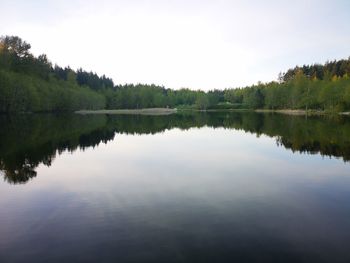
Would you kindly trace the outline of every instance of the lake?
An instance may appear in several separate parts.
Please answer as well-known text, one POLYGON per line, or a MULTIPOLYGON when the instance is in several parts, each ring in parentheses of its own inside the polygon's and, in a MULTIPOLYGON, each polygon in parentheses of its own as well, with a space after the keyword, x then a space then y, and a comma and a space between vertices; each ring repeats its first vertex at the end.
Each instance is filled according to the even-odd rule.
POLYGON ((334 116, 312 117, 256 113, 221 113, 177 114, 166 116, 100 115, 74 115, 26 114, 15 116, 0 116, 0 262, 350 262, 350 118, 334 116))

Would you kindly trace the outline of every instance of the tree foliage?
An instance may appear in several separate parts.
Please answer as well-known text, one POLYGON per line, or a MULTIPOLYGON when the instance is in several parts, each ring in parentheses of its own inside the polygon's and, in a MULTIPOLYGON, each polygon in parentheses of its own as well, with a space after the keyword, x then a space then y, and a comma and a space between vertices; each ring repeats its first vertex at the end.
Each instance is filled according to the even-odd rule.
POLYGON ((41 111, 71 111, 79 109, 132 109, 160 107, 202 109, 257 109, 261 108, 272 109, 310 109, 334 111, 341 111, 350 110, 350 59, 328 62, 324 65, 316 64, 293 68, 284 73, 280 73, 279 80, 267 83, 260 83, 248 87, 233 89, 205 91, 184 88, 177 90, 168 89, 162 86, 138 84, 115 85, 111 78, 81 69, 75 70, 68 67, 53 66, 45 54, 35 57, 30 52, 31 45, 16 36, 6 36, 0 38, 0 112, 41 111))
POLYGON ((63 69, 57 66, 53 67, 46 55, 41 55, 35 58, 30 52, 30 45, 16 36, 7 36, 0 38, 0 112, 14 112, 63 111, 72 111, 80 109, 100 109, 105 107, 105 97, 101 94, 95 92, 87 85, 79 85, 77 81, 76 72, 69 68, 63 69))
POLYGON ((310 77, 300 68, 291 76, 287 76, 285 81, 283 76, 281 82, 260 83, 251 87, 225 90, 225 100, 231 103, 235 103, 241 105, 245 108, 249 108, 256 109, 260 108, 271 109, 299 109, 310 110, 308 109, 331 111, 341 111, 350 110, 350 80, 347 73, 341 76, 335 75, 331 75, 328 71, 328 69, 325 65, 324 70, 323 79, 320 79, 315 76, 310 77))

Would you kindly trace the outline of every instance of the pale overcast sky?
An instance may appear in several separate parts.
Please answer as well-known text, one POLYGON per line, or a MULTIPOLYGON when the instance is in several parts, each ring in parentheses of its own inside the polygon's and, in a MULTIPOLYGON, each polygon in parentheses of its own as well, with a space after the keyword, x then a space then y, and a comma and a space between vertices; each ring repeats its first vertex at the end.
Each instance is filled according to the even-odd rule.
POLYGON ((36 55, 43 53, 47 54, 51 61, 61 66, 70 66, 75 69, 79 67, 112 77, 115 83, 153 83, 172 88, 188 87, 194 89, 221 89, 253 84, 260 80, 264 82, 276 79, 279 72, 294 66, 350 57, 350 1, 294 0, 237 1, 233 0, 180 0, 176 1, 144 0, 113 1, 109 0, 64 0, 60 1, 38 0, 0 0, 0 35, 17 35, 32 44, 32 52, 36 55))

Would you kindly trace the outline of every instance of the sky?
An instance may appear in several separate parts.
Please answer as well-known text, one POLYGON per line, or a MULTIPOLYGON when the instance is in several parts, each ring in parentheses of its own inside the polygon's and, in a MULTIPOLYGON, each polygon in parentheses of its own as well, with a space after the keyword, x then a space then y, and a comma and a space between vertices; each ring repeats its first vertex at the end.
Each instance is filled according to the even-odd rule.
POLYGON ((98 0, 63 0, 59 1, 41 0, 0 0, 0 35, 17 35, 32 45, 32 52, 36 55, 47 54, 52 63, 77 69, 81 68, 111 77, 116 84, 135 83, 144 83, 162 85, 168 88, 186 88, 207 90, 240 87, 257 83, 276 80, 279 73, 297 65, 323 63, 329 60, 348 58, 350 54, 350 1, 346 0, 296 0, 292 1, 278 0, 236 0, 162 0, 98 0))

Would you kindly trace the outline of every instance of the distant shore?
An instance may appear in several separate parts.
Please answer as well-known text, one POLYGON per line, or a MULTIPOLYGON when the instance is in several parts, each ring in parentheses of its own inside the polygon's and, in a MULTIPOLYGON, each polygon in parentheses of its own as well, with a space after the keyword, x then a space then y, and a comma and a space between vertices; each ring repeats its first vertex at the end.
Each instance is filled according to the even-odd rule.
POLYGON ((209 109, 205 110, 191 109, 185 110, 187 109, 183 109, 180 111, 185 111, 206 112, 247 112, 268 113, 277 113, 289 115, 318 115, 335 114, 350 115, 350 112, 339 112, 334 113, 325 111, 317 110, 312 110, 292 109, 280 109, 276 110, 268 109, 209 109))
POLYGON ((176 113, 177 111, 176 109, 166 108, 146 108, 144 109, 125 109, 105 110, 80 110, 75 112, 75 113, 84 115, 89 114, 117 114, 138 115, 168 115, 176 113))
POLYGON ((271 110, 267 109, 258 109, 254 111, 258 112, 275 113, 279 113, 289 115, 321 115, 328 114, 324 111, 316 110, 303 110, 299 109, 295 110, 291 109, 271 110))
POLYGON ((297 109, 299 110, 287 109, 276 110, 262 109, 258 109, 254 111, 256 112, 269 113, 279 113, 289 115, 326 115, 333 114, 346 115, 350 115, 350 112, 333 112, 318 110, 305 110, 297 109))
POLYGON ((298 116, 307 115, 322 115, 333 114, 346 115, 350 115, 350 112, 340 112, 334 113, 318 110, 305 110, 297 109, 299 110, 293 109, 282 109, 278 110, 264 109, 216 109, 199 110, 197 109, 186 109, 160 108, 146 108, 142 109, 125 109, 103 110, 79 110, 74 113, 85 115, 90 114, 109 114, 114 115, 112 114, 127 115, 167 115, 174 114, 180 112, 186 112, 190 111, 197 112, 247 112, 270 113, 277 113, 289 115, 294 115, 298 116))

